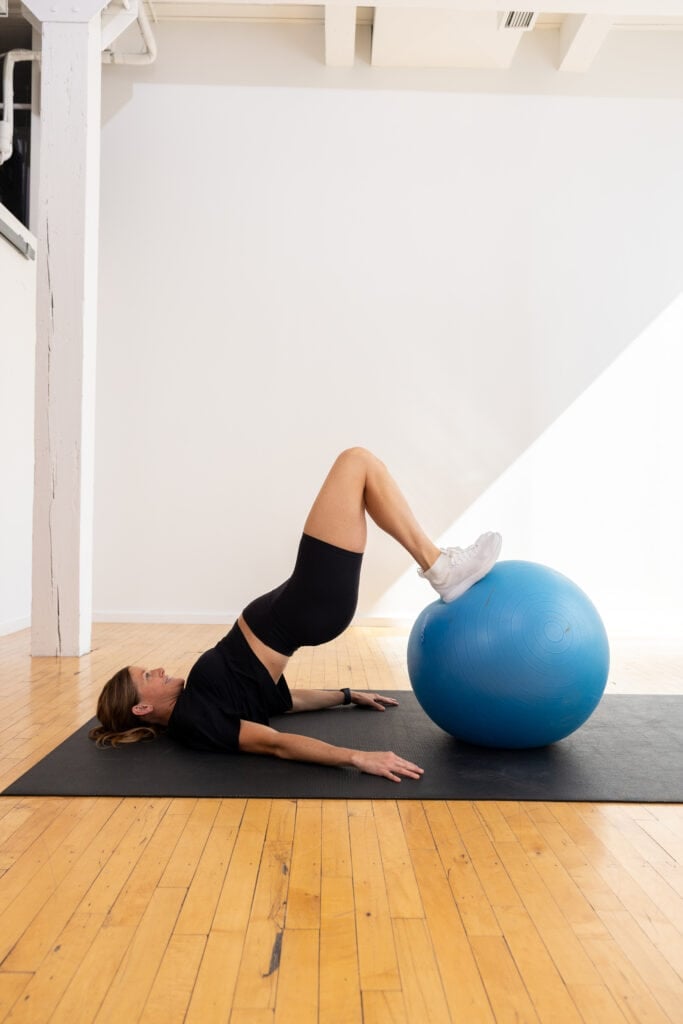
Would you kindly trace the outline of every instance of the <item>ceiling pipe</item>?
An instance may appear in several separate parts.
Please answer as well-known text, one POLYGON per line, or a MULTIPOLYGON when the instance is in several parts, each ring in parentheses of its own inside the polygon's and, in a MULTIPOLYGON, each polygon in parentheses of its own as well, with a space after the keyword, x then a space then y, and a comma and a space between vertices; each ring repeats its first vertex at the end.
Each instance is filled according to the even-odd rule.
MULTIPOLYGON (((41 56, 39 51, 18 49, 7 52, 4 56, 3 81, 3 111, 0 123, 0 166, 11 158, 13 151, 14 111, 14 66, 21 61, 39 61, 41 56)), ((132 65, 145 65, 153 63, 157 56, 157 48, 150 23, 144 8, 144 0, 139 0, 137 15, 137 20, 142 38, 146 48, 143 53, 119 53, 107 48, 102 54, 102 62, 109 64, 132 65)), ((130 0, 123 0, 123 7, 130 9, 130 0)))
POLYGON ((13 147, 14 113, 14 83, 13 78, 15 64, 21 61, 27 61, 40 60, 40 53, 35 51, 17 49, 4 54, 3 83, 3 115, 0 121, 0 166, 12 157, 13 147))

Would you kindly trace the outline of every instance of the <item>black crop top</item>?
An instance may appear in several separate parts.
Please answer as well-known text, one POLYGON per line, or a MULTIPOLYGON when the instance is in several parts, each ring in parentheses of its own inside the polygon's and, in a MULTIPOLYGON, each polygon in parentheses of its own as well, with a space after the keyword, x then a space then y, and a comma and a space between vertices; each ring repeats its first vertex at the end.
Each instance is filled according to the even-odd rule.
POLYGON ((241 719, 268 725, 270 716, 284 713, 292 708, 292 699, 284 676, 275 684, 267 670, 250 648, 236 623, 228 634, 213 648, 202 654, 189 673, 184 690, 179 696, 169 719, 167 732, 171 738, 196 749, 219 751, 237 753, 241 719))

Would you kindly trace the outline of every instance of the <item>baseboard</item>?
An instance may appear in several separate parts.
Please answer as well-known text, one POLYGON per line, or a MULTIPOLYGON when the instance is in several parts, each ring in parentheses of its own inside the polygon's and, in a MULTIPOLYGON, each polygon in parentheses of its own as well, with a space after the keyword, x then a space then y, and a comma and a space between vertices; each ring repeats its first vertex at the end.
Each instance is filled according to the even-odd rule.
POLYGON ((216 612, 194 613, 185 612, 173 613, 149 611, 142 612, 122 611, 99 611, 93 613, 93 623, 136 623, 159 624, 228 624, 233 623, 240 612, 216 612))
MULTIPOLYGON (((138 623, 161 624, 231 624, 237 619, 239 612, 235 611, 229 612, 181 613, 114 611, 100 611, 93 613, 93 623, 138 623)), ((410 628, 413 620, 406 618, 362 616, 353 619, 352 625, 371 628, 410 628)))
MULTIPOLYGON (((633 637, 672 638, 680 636, 680 623, 683 619, 683 610, 619 612, 603 617, 610 638, 633 637)), ((239 610, 220 612, 98 611, 93 614, 93 623, 197 624, 231 624, 238 618, 239 610)), ((389 617, 361 615, 354 618, 352 626, 371 628, 393 628, 410 630, 415 618, 396 616, 389 617)), ((20 630, 30 625, 30 619, 8 623, 5 633, 20 630)), ((1 624, 0 635, 4 635, 1 624)))

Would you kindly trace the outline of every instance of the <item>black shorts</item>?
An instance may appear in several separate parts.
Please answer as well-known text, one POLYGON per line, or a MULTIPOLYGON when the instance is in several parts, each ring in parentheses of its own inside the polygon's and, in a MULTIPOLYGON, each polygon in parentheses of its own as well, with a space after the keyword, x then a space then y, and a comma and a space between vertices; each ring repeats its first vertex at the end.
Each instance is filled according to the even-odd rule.
POLYGON ((243 611, 243 617, 253 632, 264 644, 289 657, 298 647, 317 645, 328 642, 342 633, 351 622, 357 605, 362 555, 303 534, 301 540, 293 574, 287 581, 274 590, 252 601, 243 611))

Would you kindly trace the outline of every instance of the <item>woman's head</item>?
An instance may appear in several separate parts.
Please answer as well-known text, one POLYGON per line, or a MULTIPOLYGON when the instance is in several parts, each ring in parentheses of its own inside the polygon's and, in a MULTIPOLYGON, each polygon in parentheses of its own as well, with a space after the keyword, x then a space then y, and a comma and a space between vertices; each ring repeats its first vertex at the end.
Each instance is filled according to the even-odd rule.
POLYGON ((133 665, 121 669, 105 684, 99 696, 96 713, 101 725, 90 731, 89 736, 100 746, 130 743, 153 738, 158 734, 159 728, 167 722, 178 695, 183 688, 184 680, 169 678, 162 669, 146 670, 133 665))
POLYGON ((104 685, 97 701, 97 717, 101 724, 90 730, 88 735, 100 746, 117 746, 121 743, 135 743, 142 739, 153 739, 158 733, 157 723, 149 719, 145 720, 145 715, 150 714, 154 715, 154 709, 150 710, 146 705, 141 705, 137 682, 146 675, 145 671, 132 666, 121 670, 104 685))

